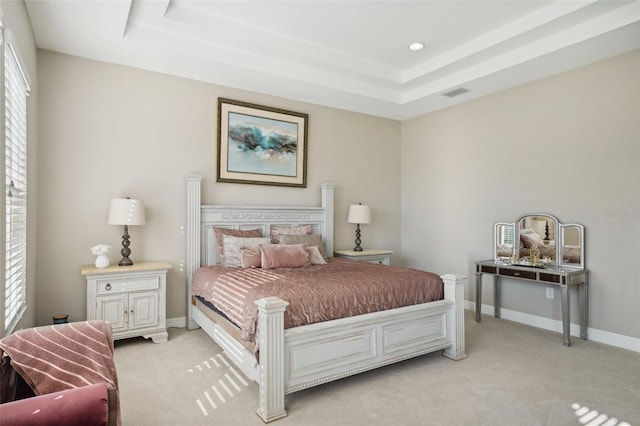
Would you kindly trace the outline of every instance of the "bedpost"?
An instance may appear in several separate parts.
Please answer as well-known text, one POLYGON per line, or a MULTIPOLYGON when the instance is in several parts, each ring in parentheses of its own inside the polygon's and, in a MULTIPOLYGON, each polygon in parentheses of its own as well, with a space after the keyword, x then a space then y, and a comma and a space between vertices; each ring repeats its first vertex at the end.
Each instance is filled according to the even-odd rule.
POLYGON ((322 192, 321 205, 325 210, 325 227, 324 231, 325 243, 325 251, 327 257, 332 257, 333 255, 334 222, 334 194, 335 184, 329 183, 323 183, 321 186, 322 192))
POLYGON ((265 423, 287 416, 284 406, 284 379, 285 375, 284 362, 284 312, 289 303, 277 297, 267 297, 254 302, 258 308, 258 339, 260 371, 259 376, 259 402, 257 414, 265 423))
POLYGON ((192 307, 192 283, 193 275, 200 264, 200 240, 201 198, 201 185, 202 177, 198 175, 189 175, 186 177, 187 185, 187 205, 186 230, 186 263, 187 285, 187 329, 193 329, 199 327, 193 320, 191 311, 192 307))
POLYGON ((466 358, 465 347, 464 314, 464 283, 467 277, 450 274, 441 276, 444 282, 445 299, 453 302, 453 309, 447 312, 447 334, 451 336, 452 346, 444 350, 444 355, 452 359, 457 360, 466 358))

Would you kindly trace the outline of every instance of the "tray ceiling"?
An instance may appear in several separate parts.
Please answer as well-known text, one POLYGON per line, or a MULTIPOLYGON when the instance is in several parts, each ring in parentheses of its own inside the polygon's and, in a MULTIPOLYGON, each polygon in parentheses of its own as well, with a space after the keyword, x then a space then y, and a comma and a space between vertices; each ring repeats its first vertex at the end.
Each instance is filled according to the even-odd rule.
POLYGON ((92 1, 25 0, 38 48, 96 60, 125 65, 217 84, 394 119, 406 119, 616 55, 640 48, 640 0, 582 1, 475 0, 463 1, 250 1, 125 0, 92 1), (407 48, 411 42, 422 42, 425 48, 414 53, 407 48))

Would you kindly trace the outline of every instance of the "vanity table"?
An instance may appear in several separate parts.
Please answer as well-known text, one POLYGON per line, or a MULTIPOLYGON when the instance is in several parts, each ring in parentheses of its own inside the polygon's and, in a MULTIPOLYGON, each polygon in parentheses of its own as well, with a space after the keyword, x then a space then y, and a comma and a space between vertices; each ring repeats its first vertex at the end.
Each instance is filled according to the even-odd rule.
POLYGON ((535 285, 556 286, 560 287, 562 316, 563 344, 570 347, 570 312, 569 287, 577 287, 579 300, 580 338, 587 339, 588 305, 588 272, 585 268, 584 243, 584 226, 574 223, 564 224, 559 222, 557 218, 546 213, 520 215, 514 222, 499 222, 494 225, 494 259, 475 262, 476 286, 476 322, 481 322, 482 284, 483 273, 493 275, 495 317, 500 319, 501 292, 502 277, 511 278, 527 281, 535 285))
POLYGON ((562 314, 563 344, 570 347, 570 306, 569 287, 575 286, 578 288, 580 320, 580 338, 587 340, 588 304, 588 291, 587 270, 582 269, 553 266, 538 267, 510 264, 500 261, 488 260, 476 262, 476 322, 481 322, 482 280, 482 274, 488 274, 493 275, 494 293, 494 317, 500 318, 501 291, 502 277, 514 278, 525 280, 537 285, 551 285, 560 287, 562 314))

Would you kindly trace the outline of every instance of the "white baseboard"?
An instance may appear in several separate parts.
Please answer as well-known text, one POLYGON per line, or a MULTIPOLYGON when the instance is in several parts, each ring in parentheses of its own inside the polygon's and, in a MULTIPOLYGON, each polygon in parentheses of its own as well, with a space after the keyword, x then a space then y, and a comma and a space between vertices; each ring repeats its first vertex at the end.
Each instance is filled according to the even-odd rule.
MULTIPOLYGON (((629 350, 636 352, 640 352, 640 339, 588 327, 587 328, 587 334, 588 340, 590 340, 629 350)), ((538 316, 501 308, 501 318, 512 321, 556 332, 562 333, 562 321, 538 316)), ((481 314, 494 316, 494 306, 482 304, 481 309, 481 314)), ((579 337, 579 324, 570 323, 570 335, 579 337)), ((470 310, 475 312, 475 301, 465 300, 465 309, 470 310)))
POLYGON ((167 318, 166 320, 166 324, 167 328, 186 328, 186 323, 187 321, 185 316, 181 317, 173 318, 167 318))

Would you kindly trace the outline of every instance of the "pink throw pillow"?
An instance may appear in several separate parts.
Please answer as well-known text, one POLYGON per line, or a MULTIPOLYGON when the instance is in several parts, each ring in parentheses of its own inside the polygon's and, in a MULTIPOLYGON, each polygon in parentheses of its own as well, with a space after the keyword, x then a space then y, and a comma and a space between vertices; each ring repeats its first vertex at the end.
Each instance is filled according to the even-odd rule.
POLYGON ((261 268, 261 251, 259 247, 255 248, 241 248, 241 266, 245 268, 261 268))
POLYGON ((274 244, 280 244, 280 235, 308 235, 312 234, 312 225, 288 226, 283 226, 271 225, 270 228, 271 242, 274 244))
POLYGON ((310 263, 313 265, 323 264, 327 264, 327 262, 321 253, 319 247, 317 246, 308 246, 309 255, 310 263))
POLYGON ((325 249, 323 241, 322 236, 318 234, 302 235, 297 235, 281 234, 280 237, 280 244, 306 244, 310 247, 313 246, 317 246, 320 252, 323 257, 325 256, 325 249))
POLYGON ((293 245, 260 245, 261 255, 261 264, 263 269, 280 268, 296 268, 310 265, 309 250, 305 244, 297 244, 293 245))

